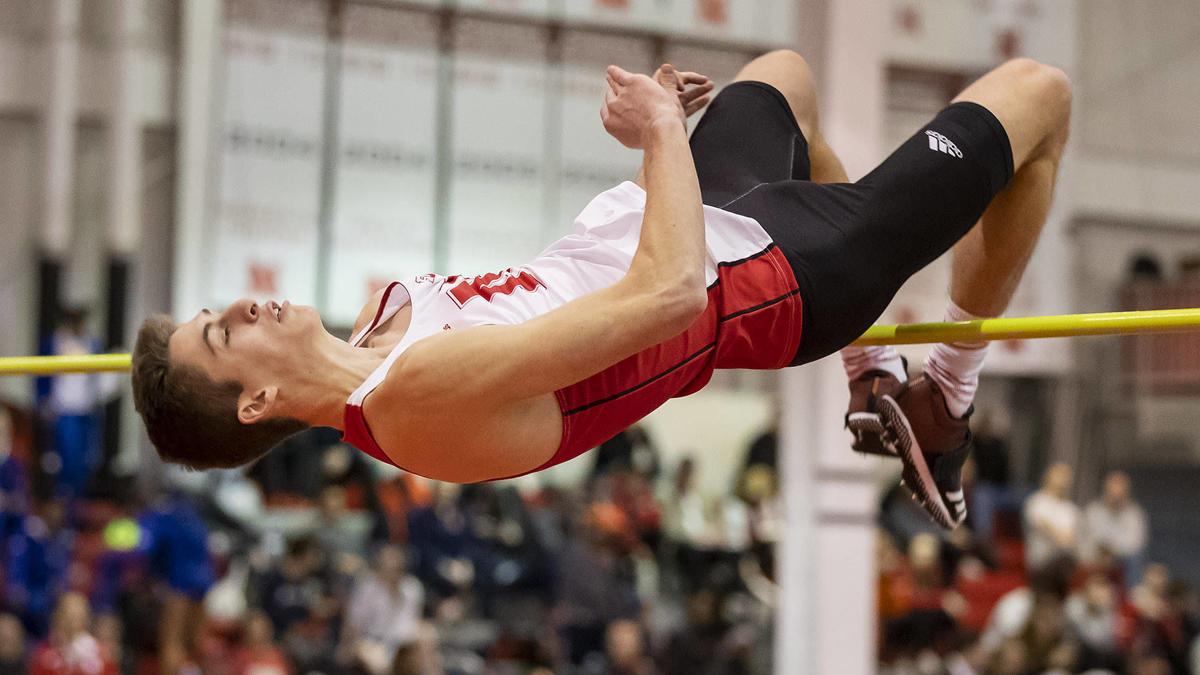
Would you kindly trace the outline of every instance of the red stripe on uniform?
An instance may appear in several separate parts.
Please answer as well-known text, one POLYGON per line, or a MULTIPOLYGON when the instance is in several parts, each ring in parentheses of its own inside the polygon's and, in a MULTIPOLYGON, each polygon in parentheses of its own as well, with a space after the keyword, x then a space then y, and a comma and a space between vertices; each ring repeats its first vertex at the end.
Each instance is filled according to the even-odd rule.
POLYGON ((778 368, 790 363, 798 349, 802 325, 802 306, 796 281, 783 253, 773 244, 762 251, 739 261, 718 264, 718 280, 708 289, 709 303, 705 313, 684 333, 626 359, 593 376, 555 393, 563 414, 563 437, 557 452, 541 469, 572 459, 609 438, 656 409, 669 398, 690 395, 707 384, 715 368, 778 368))

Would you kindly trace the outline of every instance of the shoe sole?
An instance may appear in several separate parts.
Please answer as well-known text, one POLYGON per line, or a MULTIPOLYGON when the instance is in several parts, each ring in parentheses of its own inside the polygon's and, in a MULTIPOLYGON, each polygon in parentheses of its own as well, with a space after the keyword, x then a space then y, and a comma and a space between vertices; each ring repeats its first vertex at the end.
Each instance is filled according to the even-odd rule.
POLYGON ((880 414, 889 430, 895 437, 895 445, 903 465, 902 475, 904 482, 916 499, 937 524, 947 530, 953 530, 958 526, 944 501, 906 416, 896 401, 889 395, 883 395, 879 401, 880 414))
POLYGON ((856 412, 847 414, 846 427, 858 438, 865 434, 876 435, 884 452, 880 453, 859 450, 855 451, 865 454, 876 454, 882 456, 896 456, 897 454, 894 444, 889 440, 886 426, 878 413, 866 412, 856 412))

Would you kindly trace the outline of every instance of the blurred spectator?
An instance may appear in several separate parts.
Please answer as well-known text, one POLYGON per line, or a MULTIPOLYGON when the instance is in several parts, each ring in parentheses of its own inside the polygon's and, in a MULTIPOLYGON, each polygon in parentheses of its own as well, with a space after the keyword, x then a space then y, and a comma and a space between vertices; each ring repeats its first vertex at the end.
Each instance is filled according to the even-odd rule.
POLYGON ((320 494, 318 505, 318 518, 315 534, 318 543, 333 560, 334 564, 339 570, 352 574, 365 558, 370 530, 372 526, 369 518, 360 513, 350 512, 347 502, 347 491, 343 486, 335 484, 324 487, 320 494))
MULTIPOLYGON (((1031 572, 1027 585, 1008 592, 994 606, 986 628, 980 638, 980 648, 989 660, 1007 649, 1006 645, 1012 640, 1019 640, 1034 617, 1034 610, 1039 598, 1044 605, 1055 599, 1061 604, 1068 595, 1070 577, 1075 566, 1069 559, 1059 558, 1046 565, 1031 572)), ((998 657, 1007 662, 1011 660, 1011 654, 998 657)))
POLYGON ((200 602, 215 582, 215 573, 208 551, 208 528, 187 496, 176 491, 163 495, 139 512, 135 518, 115 517, 103 529, 104 549, 98 561, 92 597, 99 611, 118 615, 118 629, 128 633, 135 653, 131 657, 154 655, 165 670, 190 662, 195 651, 195 632, 201 618, 200 602))
POLYGON ((344 661, 356 663, 373 673, 393 672, 399 651, 416 644, 420 637, 424 592, 419 580, 407 573, 404 551, 400 547, 384 546, 376 555, 372 572, 357 584, 347 605, 341 640, 341 649, 344 661))
POLYGON ((1094 573, 1088 577, 1083 587, 1072 594, 1068 599, 1065 606, 1066 616, 1073 632, 1079 639, 1081 648, 1079 665, 1080 669, 1098 669, 1119 670, 1121 666, 1118 641, 1119 595, 1111 579, 1100 573, 1094 573))
POLYGON ((270 570, 261 581, 259 605, 271 620, 282 647, 299 672, 332 670, 335 666, 333 658, 339 610, 325 565, 323 552, 312 538, 301 538, 290 541, 277 569, 270 570))
POLYGON ((961 600, 948 588, 941 565, 940 542, 933 534, 921 534, 910 540, 908 552, 908 566, 889 570, 889 609, 893 617, 884 624, 884 653, 890 655, 900 654, 912 656, 929 649, 943 651, 948 648, 956 628, 955 615, 962 611, 961 600))
POLYGON ((107 649, 89 633, 90 611, 86 598, 78 593, 64 593, 57 603, 48 640, 36 649, 31 659, 29 672, 33 675, 118 675, 117 667, 107 649))
POLYGON ((120 673, 134 673, 135 663, 131 654, 125 649, 123 627, 119 617, 113 614, 102 614, 95 617, 93 624, 93 631, 97 640, 107 652, 120 673))
POLYGON ((704 503, 695 486, 696 465, 693 457, 689 454, 680 461, 670 488, 663 497, 663 529, 667 544, 667 558, 672 564, 672 569, 677 570, 680 584, 685 590, 697 588, 702 580, 698 576, 703 564, 701 549, 707 542, 708 530, 704 503))
POLYGON ((75 534, 65 523, 65 506, 61 500, 50 500, 39 504, 35 513, 23 517, 16 532, 9 537, 5 545, 6 597, 9 605, 21 618, 26 628, 34 638, 44 637, 48 629, 50 614, 56 598, 66 588, 68 567, 75 534))
POLYGON ((711 590, 702 589, 685 597, 686 623, 666 640, 657 660, 659 671, 665 675, 729 675, 753 672, 751 665, 756 634, 729 620, 729 596, 724 600, 711 590))
POLYGON ((459 501, 461 486, 449 483, 435 483, 432 504, 412 509, 409 513, 409 541, 415 557, 414 572, 438 599, 453 598, 468 589, 475 579, 475 565, 470 556, 476 546, 464 512, 459 501))
POLYGON ((1169 673, 1187 673, 1193 645, 1197 637, 1198 621, 1196 597, 1192 588, 1186 583, 1171 580, 1169 572, 1164 565, 1153 564, 1147 566, 1142 580, 1132 591, 1128 608, 1131 627, 1126 646, 1130 661, 1130 671, 1140 668, 1150 670, 1161 667, 1159 661, 1165 664, 1169 673))
POLYGON ((657 478, 660 470, 659 452, 643 425, 634 425, 601 444, 595 451, 595 462, 592 472, 591 481, 613 472, 633 472, 651 481, 657 478))
MULTIPOLYGON (((38 401, 44 420, 53 430, 53 451, 43 456, 43 468, 50 474, 56 474, 58 494, 69 499, 80 495, 100 460, 100 418, 101 403, 105 393, 102 389, 103 378, 96 374, 63 374, 38 379, 38 401)), ((94 354, 100 351, 99 341, 86 329, 87 309, 78 307, 61 309, 58 326, 43 346, 42 353, 57 356, 94 354)))
POLYGON ((1068 465, 1060 463, 1051 466, 1045 473, 1041 488, 1028 499, 1024 508, 1024 518, 1026 525, 1026 563, 1030 571, 1036 570, 1063 556, 1073 556, 1077 547, 1080 516, 1079 509, 1069 498, 1072 481, 1072 470, 1068 465))
POLYGON ((1081 537, 1081 556, 1084 561, 1094 562, 1106 551, 1115 556, 1123 572, 1127 583, 1131 585, 1141 577, 1148 531, 1146 514, 1140 505, 1132 498, 1128 474, 1120 471, 1109 472, 1105 480, 1102 496, 1088 504, 1085 511, 1081 537))
POLYGON ((747 450, 743 470, 747 470, 756 465, 760 465, 777 471, 778 428, 778 409, 775 410, 773 423, 753 440, 747 450))
POLYGON ((974 433, 972 458, 975 468, 975 481, 970 493, 971 503, 969 513, 971 525, 979 540, 986 545, 992 543, 995 520, 999 513, 1019 514, 1021 509, 1022 491, 1012 484, 1009 463, 1010 448, 1007 438, 1010 426, 1008 411, 1003 408, 980 410, 976 416, 978 420, 974 433))
POLYGON ((607 672, 611 675, 651 675, 655 672, 654 665, 646 653, 642 626, 635 621, 629 620, 618 620, 609 625, 606 637, 607 672))
POLYGON ((632 560, 628 556, 631 530, 625 513, 611 504, 596 504, 590 509, 582 532, 569 542, 560 559, 559 602, 563 619, 563 634, 571 664, 582 664, 591 654, 604 654, 607 625, 618 619, 636 617, 642 607, 636 591, 632 560))
POLYGON ((699 590, 685 597, 684 602, 686 624, 669 638, 658 660, 660 669, 665 675, 687 675, 714 672, 721 666, 716 659, 721 638, 727 627, 721 623, 717 596, 710 590, 699 590))
POLYGON ((321 555, 313 540, 302 538, 289 542, 285 553, 277 569, 270 570, 262 581, 259 603, 271 621, 277 634, 282 635, 287 634, 293 625, 308 620, 326 600, 326 587, 320 573, 321 555))
POLYGON ((0 542, 5 541, 9 535, 17 530, 29 507, 29 488, 28 473, 16 454, 16 431, 12 414, 5 405, 0 404, 0 542))
POLYGON ((283 653, 274 642, 272 624, 264 612, 257 611, 251 613, 246 620, 242 643, 233 656, 232 675, 288 675, 293 672, 283 653))
POLYGON ((777 487, 777 477, 774 469, 762 464, 752 466, 742 473, 738 494, 749 510, 748 532, 751 546, 757 549, 775 544, 784 525, 777 487))
POLYGON ((25 653, 25 631, 20 621, 16 616, 6 613, 0 613, 0 675, 22 675, 26 672, 25 653))
POLYGON ((326 483, 323 463, 327 449, 340 443, 340 431, 327 427, 315 427, 289 437, 247 470, 247 475, 259 485, 268 504, 289 504, 299 499, 310 504, 316 501, 322 488, 326 483))

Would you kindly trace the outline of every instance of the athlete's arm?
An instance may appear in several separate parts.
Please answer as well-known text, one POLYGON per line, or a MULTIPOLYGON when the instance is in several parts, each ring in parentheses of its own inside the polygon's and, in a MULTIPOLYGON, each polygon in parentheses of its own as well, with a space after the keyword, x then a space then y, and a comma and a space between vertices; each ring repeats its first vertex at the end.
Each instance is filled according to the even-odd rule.
POLYGON ((647 201, 638 247, 626 276, 615 285, 583 297, 525 323, 514 326, 485 326, 418 342, 394 365, 382 390, 397 388, 396 395, 439 405, 450 401, 518 399, 545 394, 578 382, 634 354, 679 334, 694 322, 707 306, 704 272, 704 228, 700 189, 683 122, 683 110, 676 95, 649 78, 609 67, 609 89, 602 115, 607 130, 628 146, 643 149, 647 188, 647 201))
POLYGON ((642 171, 645 177, 646 203, 639 243, 628 273, 656 287, 676 283, 703 290, 705 246, 701 191, 686 134, 686 112, 677 94, 677 73, 669 64, 659 70, 658 81, 644 75, 634 75, 614 66, 608 67, 607 76, 609 87, 600 113, 606 130, 626 146, 644 150, 642 171))

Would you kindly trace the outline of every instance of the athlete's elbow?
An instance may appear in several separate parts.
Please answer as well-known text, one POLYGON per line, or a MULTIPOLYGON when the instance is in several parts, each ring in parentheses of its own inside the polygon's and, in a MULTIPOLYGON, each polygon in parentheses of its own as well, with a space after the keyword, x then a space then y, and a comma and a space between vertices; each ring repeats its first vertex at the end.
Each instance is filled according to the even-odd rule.
POLYGON ((708 304, 707 292, 703 285, 697 284, 678 284, 661 292, 656 299, 657 315, 663 322, 677 333, 687 329, 706 311, 708 304))

